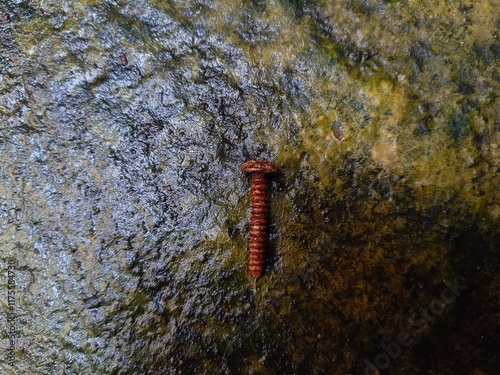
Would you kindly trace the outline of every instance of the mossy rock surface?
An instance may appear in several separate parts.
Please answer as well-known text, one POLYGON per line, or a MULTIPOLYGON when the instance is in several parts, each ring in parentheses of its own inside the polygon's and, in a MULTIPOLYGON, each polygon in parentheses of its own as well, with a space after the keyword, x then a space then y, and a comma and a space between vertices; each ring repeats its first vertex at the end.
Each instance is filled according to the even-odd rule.
MULTIPOLYGON (((10 313, 8 300, 9 260, 16 260, 15 341, 14 361, 3 358, 1 374, 376 374, 447 374, 495 374, 497 369, 500 221, 500 136, 498 2, 494 0, 464 1, 306 1, 206 1, 112 0, 4 1, 0 6, 0 240, 1 316, 10 313), (248 274, 247 261, 250 182, 239 166, 249 159, 269 159, 281 166, 273 180, 268 255, 265 276, 255 281, 248 274)), ((0 324, 2 350, 9 352, 9 331, 6 320, 0 324)))

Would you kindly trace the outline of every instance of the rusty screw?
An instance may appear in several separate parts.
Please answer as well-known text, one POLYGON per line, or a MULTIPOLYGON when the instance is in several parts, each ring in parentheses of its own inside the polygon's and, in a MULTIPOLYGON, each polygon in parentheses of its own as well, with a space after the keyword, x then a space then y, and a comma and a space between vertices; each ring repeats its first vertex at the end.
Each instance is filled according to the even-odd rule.
POLYGON ((266 174, 271 173, 276 173, 279 169, 274 163, 267 161, 248 161, 242 165, 241 170, 252 174, 251 191, 251 207, 249 257, 249 267, 250 275, 257 279, 263 274, 265 259, 265 250, 267 235, 268 193, 269 195, 268 182, 266 174))

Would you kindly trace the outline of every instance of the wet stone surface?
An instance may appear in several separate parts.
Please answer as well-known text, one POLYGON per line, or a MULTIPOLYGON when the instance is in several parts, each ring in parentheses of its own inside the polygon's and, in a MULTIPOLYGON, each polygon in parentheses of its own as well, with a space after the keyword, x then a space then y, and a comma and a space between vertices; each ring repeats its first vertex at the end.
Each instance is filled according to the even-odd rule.
POLYGON ((498 254, 500 242, 499 167, 499 77, 498 4, 494 1, 243 1, 6 1, 0 5, 0 265, 2 374, 376 374, 494 374, 498 366, 498 254), (272 185, 270 241, 265 275, 255 282, 248 274, 247 259, 250 182, 239 167, 249 159, 274 160, 281 168, 272 185), (15 302, 8 299, 9 280, 15 280, 15 302), (11 354, 11 322, 15 330, 15 351, 11 354))

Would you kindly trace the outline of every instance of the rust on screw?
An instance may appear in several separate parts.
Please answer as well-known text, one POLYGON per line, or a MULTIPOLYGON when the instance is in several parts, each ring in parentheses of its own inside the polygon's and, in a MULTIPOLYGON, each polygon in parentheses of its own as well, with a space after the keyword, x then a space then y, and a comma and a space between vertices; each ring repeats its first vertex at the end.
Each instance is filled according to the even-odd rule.
POLYGON ((249 270, 251 277, 258 278, 263 274, 265 259, 265 251, 267 236, 268 195, 268 182, 266 174, 271 173, 276 173, 279 169, 274 163, 267 161, 256 161, 252 160, 247 162, 242 165, 241 170, 252 174, 251 191, 251 207, 250 230, 249 259, 249 270))

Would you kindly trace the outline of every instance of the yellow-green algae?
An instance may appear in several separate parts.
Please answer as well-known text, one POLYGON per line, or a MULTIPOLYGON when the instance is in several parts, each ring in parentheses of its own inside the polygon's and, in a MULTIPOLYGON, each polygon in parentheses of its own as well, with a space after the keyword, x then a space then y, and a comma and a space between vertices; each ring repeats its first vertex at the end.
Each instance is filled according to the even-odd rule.
MULTIPOLYGON (((264 22, 275 15, 271 42, 246 44, 248 59, 267 75, 284 66, 300 77, 311 96, 307 106, 296 105, 280 130, 266 128, 263 140, 275 153, 283 171, 273 205, 273 220, 278 230, 273 250, 276 254, 266 278, 258 282, 255 298, 271 310, 277 305, 276 315, 289 326, 290 336, 279 340, 285 342, 295 370, 313 373, 344 373, 353 369, 367 350, 376 354, 379 341, 394 339, 400 331, 412 331, 408 321, 412 309, 430 303, 443 279, 474 276, 488 285, 486 295, 495 295, 494 262, 498 236, 499 205, 498 146, 498 56, 488 50, 498 49, 495 27, 497 17, 492 2, 354 2, 324 2, 316 10, 327 25, 337 29, 331 35, 320 31, 308 16, 290 21, 290 9, 271 3, 263 3, 264 22), (484 236, 477 259, 461 259, 461 241, 469 237, 484 236), (302 54, 317 64, 314 72, 294 69, 302 54), (290 128, 296 128, 297 139, 290 140, 290 128), (314 354, 302 349, 314 347, 314 354)), ((238 20, 247 14, 236 6, 227 12, 216 7, 217 24, 229 35, 237 35, 238 20)), ((451 363, 441 363, 438 371, 425 367, 418 354, 413 353, 397 364, 394 373, 405 373, 414 367, 446 374, 451 363)), ((280 370, 265 368, 256 373, 274 373, 280 370)), ((467 334, 457 334, 457 347, 467 334)), ((280 96, 280 87, 273 87, 274 95, 280 96)), ((474 371, 482 374, 480 363, 474 371)))

